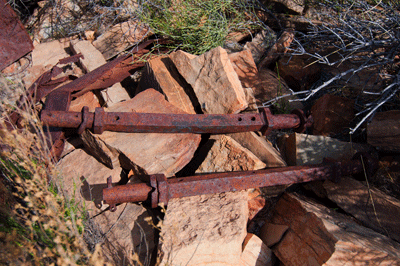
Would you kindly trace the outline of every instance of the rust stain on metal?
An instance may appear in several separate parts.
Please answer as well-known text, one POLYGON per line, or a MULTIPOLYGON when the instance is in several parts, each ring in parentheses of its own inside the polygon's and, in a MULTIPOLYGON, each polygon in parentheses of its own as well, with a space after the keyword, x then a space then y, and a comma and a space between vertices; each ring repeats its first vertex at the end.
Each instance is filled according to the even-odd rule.
MULTIPOLYGON (((200 195, 242 190, 251 188, 293 184, 319 180, 324 180, 329 179, 337 182, 341 176, 345 176, 360 173, 364 170, 363 164, 359 156, 350 161, 345 161, 331 162, 317 165, 301 166, 295 166, 262 170, 238 172, 215 173, 188 177, 167 179, 164 175, 158 175, 150 176, 150 183, 130 184, 112 187, 111 185, 107 188, 103 189, 103 198, 105 203, 114 206, 118 203, 143 201, 150 200, 152 207, 156 207, 160 203, 167 205, 169 199, 200 195)), ((376 169, 376 161, 369 156, 364 154, 363 156, 364 162, 370 169, 376 169)))
POLYGON ((6 0, 0 0, 0 70, 2 70, 9 65, 31 51, 33 49, 33 45, 31 40, 20 20, 6 0))
MULTIPOLYGON (((58 65, 76 62, 83 56, 79 54, 62 59, 50 70, 42 74, 31 86, 18 102, 17 106, 23 109, 31 106, 47 96, 53 94, 48 102, 44 110, 49 111, 68 111, 71 97, 77 97, 82 95, 89 91, 97 89, 103 89, 123 80, 145 64, 141 57, 150 51, 145 49, 156 40, 149 40, 139 45, 132 54, 123 55, 107 63, 79 78, 71 82, 59 87, 58 86, 72 77, 65 77, 53 79, 63 71, 58 65), (59 103, 51 101, 55 97, 60 99, 59 103)), ((61 127, 47 125, 52 127, 48 136, 51 140, 52 153, 56 159, 61 154, 64 144, 64 138, 61 127)), ((21 115, 17 112, 13 112, 5 122, 6 129, 11 130, 18 126, 21 115)), ((83 125, 79 128, 82 132, 86 127, 82 127, 86 122, 86 117, 83 113, 83 125)), ((3 41, 0 37, 0 59, 4 46, 1 41, 3 41)), ((0 8, 0 14, 5 11, 0 8)), ((5 0, 0 0, 1 4, 5 0)), ((0 24, 0 34, 2 29, 0 24)))
POLYGON ((46 125, 67 128, 79 128, 80 133, 86 128, 92 130, 95 134, 100 134, 104 131, 111 131, 137 133, 208 133, 213 134, 232 133, 252 131, 261 131, 266 134, 273 130, 291 128, 304 130, 306 125, 306 119, 300 110, 292 114, 272 115, 269 109, 261 109, 261 112, 257 114, 226 114, 222 115, 212 114, 179 114, 112 112, 106 112, 101 108, 96 108, 95 113, 83 112, 68 112, 48 110, 41 111, 41 121, 46 125))
POLYGON ((84 59, 84 56, 80 53, 73 55, 59 60, 58 64, 63 64, 74 63, 78 62, 80 58, 84 59))
POLYGON ((135 50, 133 54, 129 54, 123 55, 99 67, 79 78, 65 85, 56 89, 58 90, 70 91, 73 97, 78 97, 90 91, 98 89, 104 89, 111 86, 116 83, 121 81, 129 76, 138 69, 144 66, 145 62, 141 58, 150 51, 145 48, 152 44, 156 40, 149 40, 139 45, 135 50))

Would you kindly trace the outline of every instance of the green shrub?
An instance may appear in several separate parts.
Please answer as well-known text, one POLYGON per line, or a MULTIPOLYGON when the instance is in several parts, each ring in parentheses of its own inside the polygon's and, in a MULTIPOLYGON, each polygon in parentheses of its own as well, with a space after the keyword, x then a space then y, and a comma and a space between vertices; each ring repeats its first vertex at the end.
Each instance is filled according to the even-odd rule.
POLYGON ((181 49, 194 54, 201 54, 215 47, 223 45, 227 38, 229 33, 236 31, 247 31, 262 27, 252 9, 251 1, 233 0, 196 0, 186 1, 174 0, 170 1, 160 0, 154 0, 143 2, 138 10, 140 19, 144 22, 148 24, 155 34, 169 38, 173 41, 172 47, 181 49))

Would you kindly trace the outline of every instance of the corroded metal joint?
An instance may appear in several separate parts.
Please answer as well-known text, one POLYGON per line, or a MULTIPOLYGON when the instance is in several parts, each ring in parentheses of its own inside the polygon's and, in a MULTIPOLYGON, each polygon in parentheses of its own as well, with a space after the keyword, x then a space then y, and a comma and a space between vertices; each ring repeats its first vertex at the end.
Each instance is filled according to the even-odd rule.
POLYGON ((95 109, 93 127, 93 133, 98 134, 102 134, 104 131, 104 115, 105 113, 103 108, 101 107, 96 107, 95 109))
POLYGON ((298 133, 302 133, 305 132, 306 128, 311 126, 313 122, 312 116, 310 116, 306 117, 306 116, 303 111, 304 110, 299 109, 296 109, 292 110, 291 114, 297 115, 300 121, 300 123, 298 127, 294 128, 294 131, 298 133))
MULTIPOLYGON (((111 201, 107 201, 105 200, 104 202, 109 204, 110 211, 114 212, 115 210, 116 212, 116 204, 114 203, 109 202, 111 201)), ((112 178, 110 175, 107 179, 107 188, 110 189, 113 187, 112 184, 112 178)))
POLYGON ((167 205, 169 200, 169 184, 165 175, 161 174, 149 175, 150 180, 150 184, 144 183, 129 183, 125 185, 116 186, 112 186, 112 180, 111 176, 107 178, 107 188, 103 188, 103 199, 105 204, 109 204, 111 212, 116 210, 116 204, 124 202, 140 202, 149 201, 153 209, 159 206, 159 204, 167 205))
POLYGON ((159 204, 163 204, 165 207, 168 203, 169 199, 169 185, 166 176, 162 174, 156 174, 150 176, 150 184, 153 189, 152 193, 151 194, 151 204, 152 208, 156 208, 159 204))
POLYGON ((262 134, 265 136, 269 135, 273 130, 280 129, 288 129, 292 128, 296 132, 301 133, 305 131, 307 127, 312 125, 313 120, 311 116, 306 117, 303 111, 299 109, 296 109, 291 112, 291 114, 279 115, 273 115, 269 108, 264 107, 260 109, 262 119, 265 126, 261 130, 262 134))

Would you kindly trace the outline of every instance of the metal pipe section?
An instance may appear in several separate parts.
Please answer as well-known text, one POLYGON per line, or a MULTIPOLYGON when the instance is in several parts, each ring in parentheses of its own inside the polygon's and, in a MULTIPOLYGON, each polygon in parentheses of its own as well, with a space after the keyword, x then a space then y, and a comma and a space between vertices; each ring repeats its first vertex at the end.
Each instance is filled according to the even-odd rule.
POLYGON ((105 203, 111 205, 120 203, 125 202, 139 202, 146 201, 148 198, 150 193, 153 189, 149 184, 145 183, 134 183, 132 184, 128 184, 104 189, 103 198, 105 203))
POLYGON ((238 172, 234 172, 219 174, 216 173, 203 176, 195 176, 184 178, 173 179, 168 181, 169 185, 169 199, 174 198, 178 198, 197 195, 218 193, 232 191, 238 191, 251 188, 262 187, 267 187, 281 185, 285 185, 320 180, 330 179, 337 176, 337 164, 329 164, 331 165, 311 166, 299 166, 271 169, 254 171, 238 172))

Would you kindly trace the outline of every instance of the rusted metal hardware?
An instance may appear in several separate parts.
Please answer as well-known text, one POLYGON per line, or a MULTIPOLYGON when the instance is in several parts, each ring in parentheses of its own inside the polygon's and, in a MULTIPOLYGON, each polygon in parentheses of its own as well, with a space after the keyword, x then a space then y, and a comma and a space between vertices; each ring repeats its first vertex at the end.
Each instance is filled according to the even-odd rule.
POLYGON ((150 183, 134 183, 112 187, 111 176, 107 180, 107 188, 103 188, 103 199, 106 204, 109 204, 112 211, 116 210, 116 204, 128 202, 136 202, 149 201, 154 209, 161 203, 167 206, 169 199, 192 196, 242 190, 251 188, 293 184, 319 180, 324 180, 329 179, 333 181, 338 181, 343 176, 361 173, 365 167, 372 169, 376 169, 376 161, 363 153, 361 161, 361 155, 351 160, 334 162, 330 160, 322 164, 305 166, 295 166, 253 171, 216 173, 180 178, 172 178, 167 180, 165 176, 160 174, 150 176, 150 183))
MULTIPOLYGON (((58 90, 70 91, 73 97, 78 97, 90 91, 107 88, 118 82, 120 82, 131 75, 137 70, 143 67, 145 63, 143 59, 144 55, 151 53, 147 48, 157 40, 147 40, 139 45, 129 54, 122 55, 111 61, 99 67, 79 78, 65 85, 56 89, 58 90)), ((158 43, 163 43, 163 40, 158 40, 158 43)))
MULTIPOLYGON (((43 98, 52 92, 56 87, 72 78, 68 76, 63 77, 54 79, 57 76, 63 72, 62 68, 57 65, 61 64, 65 64, 75 62, 83 55, 79 54, 74 56, 60 59, 58 63, 49 70, 42 74, 28 89, 20 98, 16 103, 17 111, 12 112, 5 120, 5 125, 9 131, 16 127, 20 129, 21 115, 18 110, 26 110, 30 109, 43 98)), ((72 97, 68 94, 68 101, 72 97)), ((53 109, 56 110, 69 110, 67 109, 53 109)))
POLYGON ((42 111, 41 116, 42 122, 46 125, 57 127, 70 128, 78 128, 78 133, 82 133, 86 129, 90 129, 96 134, 100 134, 104 131, 131 132, 132 133, 147 133, 151 132, 164 133, 208 133, 212 134, 233 133, 251 131, 260 131, 266 134, 275 129, 285 129, 292 128, 302 133, 310 123, 311 119, 305 117, 301 110, 294 110, 292 114, 272 115, 268 108, 262 108, 258 114, 226 114, 222 115, 212 114, 179 114, 147 113, 113 112, 104 112, 104 108, 96 108, 94 113, 88 112, 88 108, 83 108, 82 112, 67 112, 47 110, 42 111))
MULTIPOLYGON (((65 135, 62 128, 52 127, 44 127, 44 132, 46 137, 46 141, 48 146, 50 150, 50 154, 54 161, 58 161, 61 157, 61 155, 64 149, 65 141, 65 135)), ((70 92, 64 91, 55 91, 50 93, 47 98, 45 104, 45 110, 57 110, 64 111, 69 109, 71 100, 71 96, 70 92)))
MULTIPOLYGON (((60 59, 58 63, 50 70, 42 74, 31 86, 21 98, 17 104, 19 108, 30 106, 38 102, 54 91, 65 91, 70 93, 71 97, 78 97, 92 90, 103 89, 121 81, 145 65, 145 63, 141 60, 142 56, 150 51, 146 48, 156 40, 149 40, 142 43, 130 54, 123 55, 103 65, 79 78, 75 79, 69 76, 65 76, 57 79, 53 79, 58 75, 61 74, 63 70, 57 65, 77 62, 82 56, 80 53, 66 58, 60 59), (72 81, 64 85, 58 86, 70 79, 74 79, 72 81)), ((19 114, 14 111, 6 122, 6 126, 10 131, 17 125, 20 118, 19 114)))
MULTIPOLYGON (((39 100, 46 96, 54 90, 59 91, 68 91, 72 97, 78 97, 90 91, 98 89, 104 89, 109 87, 116 83, 121 81, 145 65, 143 61, 138 59, 150 51, 146 48, 156 40, 148 40, 139 45, 134 53, 123 55, 105 64, 82 76, 64 85, 60 86, 55 89, 55 87, 50 87, 46 84, 37 88, 36 96, 36 100, 39 100)), ((82 56, 78 54, 68 58, 59 60, 58 64, 63 64, 78 60, 82 56)), ((57 66, 54 67, 57 71, 57 66)))
MULTIPOLYGON (((89 91, 99 89, 104 89, 126 78, 145 65, 142 57, 151 51, 147 49, 155 40, 149 40, 140 44, 129 54, 123 55, 107 63, 77 79, 72 76, 67 76, 59 78, 54 78, 64 71, 57 65, 76 62, 83 56, 79 54, 62 59, 50 70, 42 74, 32 85, 17 103, 18 109, 26 110, 33 107, 33 105, 48 96, 45 105, 44 110, 50 111, 54 110, 61 111, 68 111, 69 103, 73 97, 78 97, 89 91), (73 80, 65 85, 58 86, 68 80, 73 80)), ((45 129, 48 144, 51 148, 53 158, 57 160, 61 154, 63 150, 65 140, 63 128, 52 127, 51 125, 46 125, 45 129)), ((12 130, 19 127, 21 116, 19 112, 15 111, 10 114, 5 120, 4 126, 7 130, 12 130)), ((0 124, 0 129, 3 128, 3 124, 0 124)), ((0 59, 2 51, 0 46, 0 59)), ((157 41, 163 43, 163 39, 157 41)), ((149 53, 149 57, 154 56, 149 53)), ((0 7, 0 15, 2 11, 0 7)))
MULTIPOLYGON (((75 80, 57 88, 52 85, 60 79, 54 80, 52 84, 50 79, 45 86, 41 86, 35 91, 36 95, 32 95, 32 99, 35 96, 36 101, 48 95, 45 105, 44 112, 61 111, 68 111, 70 103, 72 97, 78 97, 89 91, 97 89, 103 89, 123 80, 144 65, 143 61, 134 62, 134 60, 139 58, 150 51, 145 48, 154 42, 154 40, 149 40, 139 45, 134 54, 129 54, 121 56, 107 63, 75 80)), ((48 143, 52 157, 56 161, 58 161, 64 149, 65 139, 63 128, 49 125, 45 125, 45 132, 48 138, 48 143)), ((58 64, 63 64, 77 61, 82 56, 78 54, 65 59, 61 59, 58 64)), ((84 129, 82 127, 78 130, 82 133, 84 129)), ((57 65, 53 69, 57 70, 57 65)), ((84 117, 83 122, 87 119, 84 117)))
POLYGON ((4 0, 0 0, 0 70, 1 70, 31 51, 33 47, 32 41, 18 17, 10 6, 9 1, 4 0))

